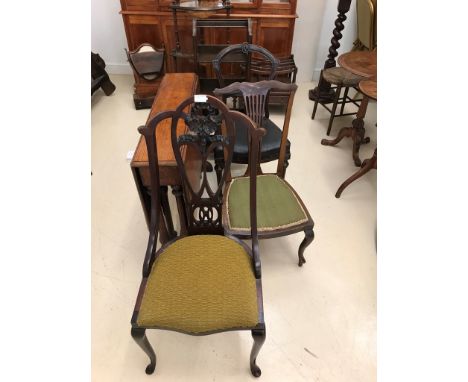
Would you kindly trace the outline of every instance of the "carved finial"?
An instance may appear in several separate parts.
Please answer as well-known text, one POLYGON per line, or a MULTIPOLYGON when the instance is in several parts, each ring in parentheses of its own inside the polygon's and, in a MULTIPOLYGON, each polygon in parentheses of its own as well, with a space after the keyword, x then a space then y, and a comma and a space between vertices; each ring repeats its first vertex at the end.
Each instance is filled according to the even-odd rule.
POLYGON ((249 52, 249 44, 244 42, 243 44, 242 42, 241 49, 242 53, 244 54, 248 54, 249 52))

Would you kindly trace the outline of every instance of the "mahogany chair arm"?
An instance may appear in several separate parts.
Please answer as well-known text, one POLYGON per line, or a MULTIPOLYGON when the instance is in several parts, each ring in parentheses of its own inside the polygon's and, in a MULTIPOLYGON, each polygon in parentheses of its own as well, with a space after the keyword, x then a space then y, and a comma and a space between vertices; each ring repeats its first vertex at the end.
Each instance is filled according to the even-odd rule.
MULTIPOLYGON (((152 204, 150 219, 149 235, 147 248, 143 265, 143 277, 148 277, 151 271, 152 264, 154 260, 156 251, 158 235, 159 220, 160 218, 159 209, 159 205, 153 206, 153 203, 152 204)), ((148 126, 138 126, 138 132, 144 136, 148 148, 148 152, 150 152, 150 148, 153 144, 155 151, 156 149, 155 135, 154 133, 155 129, 148 126)), ((153 195, 154 186, 159 186, 159 184, 152 184, 151 197, 152 203, 154 199, 159 199, 159 191, 157 195, 153 195)), ((150 160, 150 171, 152 171, 152 166, 157 166, 157 164, 150 160)), ((159 183, 159 179, 152 180, 152 182, 159 183)), ((158 173, 158 168, 155 169, 158 173)))

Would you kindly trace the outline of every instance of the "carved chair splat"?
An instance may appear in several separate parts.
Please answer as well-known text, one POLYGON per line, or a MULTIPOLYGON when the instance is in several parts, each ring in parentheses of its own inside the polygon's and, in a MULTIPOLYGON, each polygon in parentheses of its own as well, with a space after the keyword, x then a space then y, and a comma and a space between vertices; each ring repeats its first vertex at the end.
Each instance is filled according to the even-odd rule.
MULTIPOLYGON (((151 211, 150 234, 143 267, 143 276, 131 321, 131 334, 135 341, 149 357, 150 362, 146 368, 147 375, 153 373, 156 366, 156 355, 145 334, 146 329, 159 329, 175 331, 191 335, 203 335, 234 330, 251 330, 254 341, 250 358, 250 371, 256 378, 262 374, 256 362, 258 353, 265 340, 261 279, 261 268, 258 244, 256 205, 256 175, 253 171, 246 179, 249 184, 250 209, 249 218, 251 227, 252 247, 248 246, 237 238, 225 235, 221 224, 222 208, 222 189, 230 180, 230 166, 236 135, 234 120, 240 121, 247 126, 252 145, 258 147, 261 136, 265 133, 263 129, 257 129, 248 117, 238 112, 229 110, 221 101, 211 96, 206 96, 206 102, 194 102, 194 97, 187 98, 175 110, 161 112, 139 129, 147 145, 151 179, 151 211), (160 214, 159 191, 159 168, 157 159, 156 130, 160 122, 171 118, 171 142, 182 182, 187 213, 187 232, 156 250, 160 214), (220 181, 213 185, 208 182, 207 161, 215 147, 222 148, 226 163, 220 181), (186 150, 198 151, 202 172, 201 184, 194 184, 189 176, 181 154, 186 150), (177 124, 182 119, 188 125, 187 134, 177 135, 177 124)), ((250 157, 251 164, 255 167, 258 160, 258 150, 251 150, 250 157)))

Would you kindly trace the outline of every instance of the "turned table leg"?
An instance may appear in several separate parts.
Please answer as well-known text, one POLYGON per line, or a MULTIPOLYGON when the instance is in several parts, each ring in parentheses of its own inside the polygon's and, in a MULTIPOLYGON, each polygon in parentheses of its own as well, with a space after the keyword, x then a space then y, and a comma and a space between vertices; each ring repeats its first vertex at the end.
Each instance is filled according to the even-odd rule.
POLYGON ((353 146, 352 155, 354 162, 356 166, 361 166, 361 161, 359 157, 359 151, 361 144, 369 143, 370 139, 365 137, 364 118, 366 114, 369 98, 365 95, 362 100, 359 108, 355 118, 352 123, 352 127, 345 127, 341 129, 335 139, 322 139, 321 144, 328 146, 334 146, 340 142, 343 138, 347 137, 352 138, 353 142, 353 146))
POLYGON ((361 177, 372 169, 377 169, 377 150, 376 148, 372 157, 363 161, 361 168, 361 169, 344 181, 338 189, 335 195, 336 198, 340 198, 341 194, 345 188, 351 184, 353 182, 361 177))

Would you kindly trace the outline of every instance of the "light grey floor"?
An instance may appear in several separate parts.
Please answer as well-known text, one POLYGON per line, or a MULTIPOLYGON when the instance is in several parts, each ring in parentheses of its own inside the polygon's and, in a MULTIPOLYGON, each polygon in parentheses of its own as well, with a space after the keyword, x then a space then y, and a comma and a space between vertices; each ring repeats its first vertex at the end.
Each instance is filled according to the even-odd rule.
MULTIPOLYGON (((351 143, 348 138, 335 147, 323 147, 319 142, 325 135, 329 114, 320 107, 315 122, 310 119, 313 104, 308 99, 308 90, 313 87, 313 83, 302 83, 296 95, 289 136, 292 146, 292 156, 286 177, 299 193, 316 223, 316 239, 305 252, 307 263, 301 268, 297 268, 297 248, 303 236, 298 234, 287 237, 262 241, 260 247, 262 262, 265 317, 267 328, 267 339, 258 357, 258 363, 262 370, 260 381, 293 381, 370 382, 376 379, 376 171, 371 172, 347 188, 340 199, 333 197, 340 183, 357 170, 351 158, 351 143)), ((115 75, 110 77, 118 88, 110 98, 98 91, 92 99, 92 381, 221 381, 254 380, 247 368, 252 341, 249 332, 234 332, 202 337, 194 337, 165 331, 149 331, 148 337, 155 349, 158 359, 156 373, 149 377, 144 372, 148 359, 130 337, 130 319, 141 276, 141 268, 147 241, 147 231, 142 210, 126 156, 129 150, 134 150, 139 137, 136 127, 145 123, 149 110, 135 111, 132 100, 133 76, 115 75)), ((370 104, 365 125, 372 142, 361 149, 361 159, 370 158, 376 145, 376 104, 370 104)), ((340 127, 351 124, 352 116, 336 119, 332 134, 336 134, 340 127)), ((265 169, 274 169, 274 163, 265 169)))

